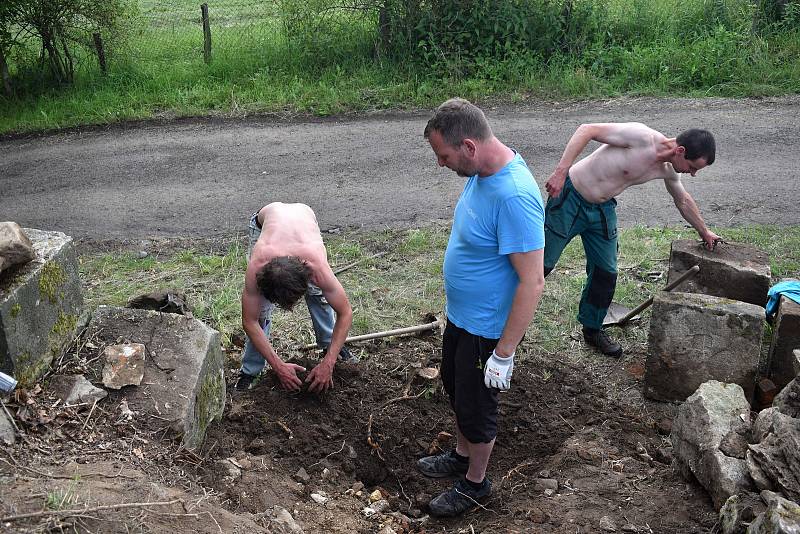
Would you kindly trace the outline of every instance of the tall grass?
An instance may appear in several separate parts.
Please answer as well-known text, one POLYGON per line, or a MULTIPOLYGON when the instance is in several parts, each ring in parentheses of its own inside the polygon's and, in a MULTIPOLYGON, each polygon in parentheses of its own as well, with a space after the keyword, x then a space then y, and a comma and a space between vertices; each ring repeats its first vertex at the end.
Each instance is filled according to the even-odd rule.
POLYGON ((129 25, 126 42, 109 43, 109 73, 103 77, 89 48, 76 52, 76 81, 72 87, 49 88, 32 75, 32 52, 10 55, 11 73, 19 96, 0 99, 0 132, 24 131, 148 117, 214 114, 239 115, 257 112, 331 114, 351 111, 432 106, 455 93, 472 99, 538 97, 596 97, 623 94, 714 96, 776 95, 800 91, 800 9, 790 9, 784 21, 759 33, 751 31, 755 5, 747 0, 572 0, 567 3, 542 0, 499 0, 490 3, 444 0, 423 4, 428 10, 409 15, 410 0, 387 0, 386 5, 406 8, 394 13, 395 34, 384 44, 378 32, 377 9, 331 10, 324 0, 229 1, 210 2, 213 51, 210 66, 203 62, 199 7, 193 0, 139 0, 139 14, 129 25))

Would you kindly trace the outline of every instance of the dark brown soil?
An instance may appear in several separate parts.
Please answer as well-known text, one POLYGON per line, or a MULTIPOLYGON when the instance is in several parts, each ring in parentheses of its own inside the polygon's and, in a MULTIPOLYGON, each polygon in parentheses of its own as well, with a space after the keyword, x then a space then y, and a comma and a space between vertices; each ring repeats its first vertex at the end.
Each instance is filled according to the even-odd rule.
MULTIPOLYGON (((645 401, 640 394, 644 355, 636 352, 617 362, 585 351, 582 359, 564 356, 532 360, 521 354, 511 390, 501 396, 500 429, 488 472, 495 490, 485 506, 456 519, 426 519, 426 503, 453 481, 428 479, 415 470, 416 459, 437 448, 439 433, 454 431, 451 411, 438 379, 427 382, 418 377, 408 382, 418 366, 439 366, 441 338, 433 336, 387 340, 352 347, 361 355, 360 363, 337 363, 334 389, 322 395, 283 392, 270 372, 246 394, 232 390, 239 353, 228 353, 229 389, 223 420, 211 425, 201 451, 184 451, 159 427, 157 418, 122 419, 119 413, 120 394, 114 392, 95 407, 59 408, 46 389, 20 393, 9 405, 25 435, 25 441, 3 451, 0 476, 15 482, 5 485, 0 515, 41 509, 42 496, 51 494, 58 483, 99 502, 149 501, 156 481, 164 494, 179 491, 206 507, 225 532, 243 532, 259 523, 277 533, 264 516, 276 506, 286 508, 307 532, 378 532, 382 523, 397 532, 525 532, 584 533, 609 531, 671 533, 710 532, 717 517, 705 492, 697 484, 683 480, 671 470, 667 432, 675 406, 645 401), (378 488, 390 503, 392 516, 382 514, 383 522, 362 515, 370 493, 378 488), (92 476, 112 479, 123 475, 124 489, 98 486, 92 476), (548 493, 536 486, 536 478, 557 479, 558 491, 548 493), (318 505, 310 494, 323 493, 329 501, 318 505), (232 477, 230 465, 240 467, 232 477)), ((82 519, 85 530, 107 532, 164 532, 219 532, 217 525, 202 514, 172 525, 146 520, 139 511, 123 514, 118 511, 99 520, 82 519)), ((96 363, 80 357, 61 371, 92 373, 96 363)), ((14 522, 18 532, 39 532, 45 522, 14 522)), ((312 369, 314 354, 297 361, 312 369)))
MULTIPOLYGON (((515 368, 514 385, 501 399, 500 432, 488 471, 495 488, 487 507, 455 520, 435 520, 411 531, 539 532, 601 532, 600 519, 607 515, 619 529, 627 525, 631 531, 669 533, 706 532, 715 524, 716 516, 702 489, 675 476, 668 464, 667 440, 657 432, 657 424, 670 415, 673 406, 644 403, 639 393, 642 355, 636 355, 622 362, 600 362, 600 369, 590 372, 597 359, 585 368, 557 360, 523 364, 515 368), (537 477, 558 479, 559 491, 549 497, 534 486, 537 477)), ((357 481, 366 485, 366 493, 378 487, 388 493, 394 510, 415 518, 425 513, 424 503, 453 482, 425 478, 414 469, 417 459, 426 454, 440 432, 453 432, 451 411, 439 380, 427 383, 414 379, 407 399, 389 402, 402 396, 415 365, 437 366, 440 359, 439 339, 435 337, 367 347, 360 364, 337 364, 334 390, 320 396, 308 393, 286 394, 270 374, 251 391, 233 397, 222 422, 210 430, 205 447, 213 459, 242 456, 242 452, 272 456, 274 468, 292 476, 303 467, 312 479, 305 492, 322 488, 329 494, 342 493, 357 481), (322 470, 335 473, 323 479, 322 470)), ((257 498, 265 481, 258 478, 232 485, 220 484, 219 473, 202 467, 197 470, 203 483, 225 495, 236 511, 259 512, 266 503, 257 498)), ((283 503, 291 506, 294 494, 283 503)))

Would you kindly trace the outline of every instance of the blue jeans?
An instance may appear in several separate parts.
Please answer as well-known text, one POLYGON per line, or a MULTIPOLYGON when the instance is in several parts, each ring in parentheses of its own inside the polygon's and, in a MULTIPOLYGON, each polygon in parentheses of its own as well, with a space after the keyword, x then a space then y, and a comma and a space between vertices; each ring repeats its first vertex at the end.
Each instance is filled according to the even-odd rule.
MULTIPOLYGON (((321 289, 310 282, 304 298, 310 313, 317 343, 320 348, 327 347, 330 343, 335 322, 335 314, 323 295, 321 289)), ((241 372, 253 376, 257 375, 265 368, 266 360, 256 349, 248 337, 245 343, 242 360, 241 372)), ((271 315, 276 305, 264 300, 259 316, 259 323, 266 337, 269 338, 271 323, 271 315)), ((261 233, 261 229, 258 225, 256 212, 250 219, 248 227, 248 262, 251 253, 261 233)))

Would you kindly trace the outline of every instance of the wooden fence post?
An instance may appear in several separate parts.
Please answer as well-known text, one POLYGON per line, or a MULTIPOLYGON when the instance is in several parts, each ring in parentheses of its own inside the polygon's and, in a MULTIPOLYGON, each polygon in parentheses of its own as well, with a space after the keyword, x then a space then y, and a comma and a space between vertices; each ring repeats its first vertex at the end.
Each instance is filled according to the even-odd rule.
POLYGON ((204 2, 201 6, 201 10, 204 40, 204 60, 206 64, 209 64, 211 60, 211 35, 209 19, 208 4, 204 2))
POLYGON ((103 41, 100 33, 93 33, 94 44, 97 52, 98 58, 99 63, 101 71, 104 75, 107 73, 107 69, 106 60, 103 41))

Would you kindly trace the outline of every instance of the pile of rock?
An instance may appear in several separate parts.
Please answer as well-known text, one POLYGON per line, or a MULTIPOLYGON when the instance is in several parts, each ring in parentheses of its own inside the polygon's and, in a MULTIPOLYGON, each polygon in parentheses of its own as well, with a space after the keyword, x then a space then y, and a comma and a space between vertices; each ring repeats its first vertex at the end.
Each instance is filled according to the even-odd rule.
MULTIPOLYGON (((103 364, 101 389, 81 375, 51 377, 48 385, 65 404, 94 404, 106 398, 109 390, 115 391, 114 400, 127 418, 151 415, 170 422, 172 430, 186 448, 196 448, 202 443, 208 423, 222 416, 225 397, 223 362, 219 333, 191 316, 184 295, 179 292, 154 293, 133 299, 130 305, 143 309, 100 307, 93 314, 79 320, 83 306, 77 259, 70 237, 62 233, 20 228, 15 222, 0 223, 0 371, 16 378, 20 387, 29 388, 35 385, 50 368, 51 364, 80 333, 93 341, 89 345, 103 364)), ((0 441, 11 444, 15 437, 14 423, 0 410, 0 441)))
POLYGON ((686 477, 695 479, 708 491, 716 508, 720 510, 720 526, 724 533, 800 533, 800 447, 800 384, 797 379, 800 363, 800 306, 782 297, 767 358, 762 358, 766 303, 771 277, 767 255, 745 245, 728 244, 714 252, 706 251, 690 240, 673 242, 669 278, 675 278, 694 265, 700 265, 700 272, 675 293, 662 292, 654 298, 645 376, 645 395, 656 400, 683 401, 671 430, 674 467, 686 477), (754 417, 751 410, 772 404, 754 417))

